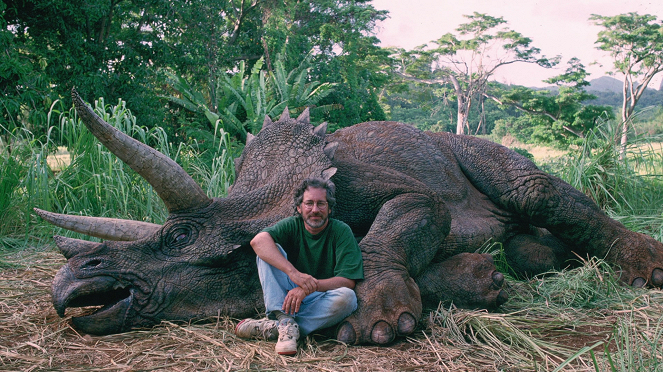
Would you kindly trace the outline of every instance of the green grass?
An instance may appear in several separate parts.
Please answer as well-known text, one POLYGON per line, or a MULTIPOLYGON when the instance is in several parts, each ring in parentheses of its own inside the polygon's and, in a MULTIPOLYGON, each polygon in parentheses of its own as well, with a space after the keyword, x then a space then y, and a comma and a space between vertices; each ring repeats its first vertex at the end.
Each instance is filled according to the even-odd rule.
MULTIPOLYGON (((17 238, 29 244, 29 240, 40 239, 53 235, 53 227, 47 225, 34 214, 33 207, 60 213, 121 218, 161 223, 166 219, 167 212, 162 202, 149 184, 100 144, 84 126, 73 109, 67 112, 51 111, 48 116, 51 127, 46 138, 37 141, 28 130, 16 130, 8 134, 12 144, 0 144, 0 232, 0 251, 11 251, 17 248, 17 238), (66 166, 58 166, 55 173, 48 167, 47 156, 65 147, 71 161, 66 166)), ((228 135, 221 130, 216 131, 211 144, 207 143, 203 146, 195 141, 174 146, 161 128, 148 129, 137 125, 137 121, 121 100, 115 105, 106 105, 102 98, 95 102, 95 112, 116 128, 142 142, 146 143, 174 159, 212 196, 223 196, 234 178, 233 154, 238 152, 228 135)), ((86 239, 91 238, 65 230, 57 230, 57 234, 86 239)))

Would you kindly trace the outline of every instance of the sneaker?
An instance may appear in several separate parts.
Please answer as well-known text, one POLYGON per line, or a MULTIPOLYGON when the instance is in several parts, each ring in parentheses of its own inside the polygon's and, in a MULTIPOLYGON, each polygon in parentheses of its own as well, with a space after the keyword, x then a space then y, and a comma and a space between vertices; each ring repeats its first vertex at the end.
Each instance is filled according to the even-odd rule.
POLYGON ((293 319, 287 319, 279 323, 278 328, 278 340, 275 349, 278 354, 283 355, 295 355, 297 352, 297 345, 299 337, 299 326, 293 319))
POLYGON ((278 321, 265 318, 261 319, 253 319, 249 318, 243 320, 236 326, 235 333, 238 337, 245 338, 253 338, 269 340, 273 340, 277 339, 279 335, 278 326, 278 321))

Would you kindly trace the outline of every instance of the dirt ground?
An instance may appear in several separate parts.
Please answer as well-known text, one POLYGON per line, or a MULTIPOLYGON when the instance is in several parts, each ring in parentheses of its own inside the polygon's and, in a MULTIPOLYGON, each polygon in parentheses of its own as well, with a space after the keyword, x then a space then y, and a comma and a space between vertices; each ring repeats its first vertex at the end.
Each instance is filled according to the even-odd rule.
MULTIPOLYGON (((66 319, 59 318, 50 301, 50 286, 55 273, 65 262, 63 256, 53 250, 36 250, 14 253, 0 270, 0 370, 17 371, 65 370, 70 371, 185 371, 216 370, 226 371, 261 370, 296 371, 527 371, 552 370, 579 349, 600 342, 608 343, 617 317, 609 311, 593 320, 584 313, 547 315, 525 314, 527 309, 504 309, 500 312, 461 310, 431 312, 422 322, 419 329, 412 337, 402 338, 388 347, 368 346, 348 346, 325 336, 316 335, 303 341, 296 357, 284 357, 275 355, 273 342, 244 340, 237 338, 232 331, 239 320, 226 317, 212 318, 201 324, 178 324, 166 322, 149 329, 108 336, 93 336, 79 333, 70 326, 70 317, 86 310, 68 311, 66 319), (531 327, 535 327, 537 334, 532 334, 531 327)), ((588 356, 569 370, 595 371, 588 356)))

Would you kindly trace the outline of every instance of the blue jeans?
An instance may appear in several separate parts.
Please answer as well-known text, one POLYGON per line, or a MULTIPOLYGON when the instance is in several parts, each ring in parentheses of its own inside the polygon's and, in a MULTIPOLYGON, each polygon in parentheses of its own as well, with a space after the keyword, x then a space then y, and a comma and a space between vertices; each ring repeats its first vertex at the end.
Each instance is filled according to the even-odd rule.
MULTIPOLYGON (((295 315, 295 320, 299 326, 300 334, 306 335, 316 330, 336 325, 352 313, 357 307, 357 298, 353 289, 342 287, 324 292, 313 292, 304 298, 299 310, 295 315)), ((276 310, 281 311, 284 300, 289 291, 297 287, 285 273, 275 268, 258 257, 257 262, 258 271, 263 292, 267 315, 276 310)), ((287 254, 278 243, 277 246, 283 255, 287 258, 287 254)))

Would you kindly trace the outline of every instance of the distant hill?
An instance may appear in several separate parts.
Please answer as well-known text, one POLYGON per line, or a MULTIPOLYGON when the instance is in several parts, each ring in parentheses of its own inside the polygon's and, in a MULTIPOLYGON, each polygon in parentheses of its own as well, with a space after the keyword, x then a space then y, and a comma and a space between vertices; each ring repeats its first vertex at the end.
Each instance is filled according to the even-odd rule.
MULTIPOLYGON (((590 81, 590 86, 586 88, 587 91, 597 97, 595 100, 586 101, 585 104, 600 105, 609 105, 615 107, 620 107, 622 103, 622 91, 623 83, 619 80, 606 76, 604 76, 590 81)), ((657 106, 663 105, 663 90, 659 89, 647 88, 637 104, 638 107, 657 106)))
POLYGON ((623 86, 623 82, 617 79, 607 76, 603 76, 596 79, 590 80, 590 86, 587 87, 586 90, 592 92, 598 91, 605 92, 612 92, 621 94, 623 86))
MULTIPOLYGON (((603 76, 596 79, 590 80, 590 86, 586 87, 585 90, 596 97, 596 99, 583 102, 583 104, 592 105, 607 105, 617 108, 621 107, 623 98, 622 95, 623 81, 607 76, 603 76)), ((659 90, 651 87, 647 88, 638 102, 638 107, 659 106, 663 106, 663 81, 659 90)), ((536 87, 532 87, 529 89, 540 90, 545 90, 557 95, 558 90, 558 86, 549 86, 544 88, 536 87)))

